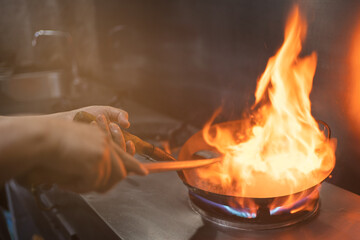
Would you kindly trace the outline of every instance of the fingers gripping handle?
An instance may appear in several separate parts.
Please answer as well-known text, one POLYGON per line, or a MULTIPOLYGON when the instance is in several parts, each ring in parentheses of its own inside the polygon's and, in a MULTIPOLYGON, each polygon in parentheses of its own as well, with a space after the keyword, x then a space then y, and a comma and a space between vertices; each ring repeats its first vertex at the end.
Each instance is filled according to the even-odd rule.
MULTIPOLYGON (((161 149, 145 141, 144 141, 138 137, 124 130, 122 130, 124 137, 126 142, 130 140, 134 143, 137 153, 151 157, 159 161, 176 161, 176 159, 172 156, 161 149)), ((89 113, 84 111, 79 111, 74 117, 74 121, 82 122, 87 123, 91 123, 92 121, 96 121, 96 117, 93 115, 89 113)))

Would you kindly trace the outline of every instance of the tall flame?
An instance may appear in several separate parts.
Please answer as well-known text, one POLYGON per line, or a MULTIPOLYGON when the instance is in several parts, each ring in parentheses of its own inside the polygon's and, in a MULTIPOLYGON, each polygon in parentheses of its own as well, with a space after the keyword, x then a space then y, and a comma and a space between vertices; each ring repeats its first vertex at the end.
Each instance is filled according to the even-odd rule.
POLYGON ((359 105, 360 99, 360 19, 359 19, 356 26, 355 30, 351 39, 350 51, 349 52, 350 62, 349 67, 350 65, 349 72, 350 73, 349 80, 349 88, 347 93, 348 97, 349 103, 347 107, 348 113, 350 120, 351 126, 355 129, 357 134, 360 135, 360 114, 359 116, 360 108, 360 103, 359 105))
POLYGON ((312 83, 316 68, 317 54, 313 53, 300 59, 299 55, 302 47, 302 42, 306 34, 306 23, 300 16, 298 7, 295 7, 289 17, 285 31, 284 43, 275 55, 269 59, 265 71, 259 79, 255 95, 256 100, 253 109, 252 118, 245 121, 249 124, 242 133, 235 136, 231 129, 215 125, 215 133, 211 131, 214 127, 211 127, 212 118, 204 127, 203 136, 206 142, 225 155, 221 164, 214 165, 198 172, 199 177, 206 180, 211 184, 222 187, 221 193, 251 197, 272 197, 292 194, 314 186, 324 180, 332 170, 335 164, 335 140, 328 140, 320 129, 311 112, 311 105, 309 97, 312 87, 312 83))

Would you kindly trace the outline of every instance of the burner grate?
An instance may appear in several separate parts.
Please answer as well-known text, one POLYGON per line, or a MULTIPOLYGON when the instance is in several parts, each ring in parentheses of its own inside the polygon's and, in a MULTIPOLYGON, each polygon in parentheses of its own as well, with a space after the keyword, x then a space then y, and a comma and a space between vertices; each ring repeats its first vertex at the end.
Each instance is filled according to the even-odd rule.
POLYGON ((212 201, 189 190, 189 200, 191 208, 205 219, 220 226, 244 230, 263 230, 279 228, 293 225, 311 218, 317 214, 319 207, 318 187, 312 193, 298 200, 291 205, 291 207, 275 206, 272 203, 270 208, 270 203, 279 202, 277 198, 271 199, 255 199, 254 201, 257 205, 257 211, 246 206, 240 207, 239 206, 235 207, 212 201), (310 197, 316 195, 316 198, 310 197))

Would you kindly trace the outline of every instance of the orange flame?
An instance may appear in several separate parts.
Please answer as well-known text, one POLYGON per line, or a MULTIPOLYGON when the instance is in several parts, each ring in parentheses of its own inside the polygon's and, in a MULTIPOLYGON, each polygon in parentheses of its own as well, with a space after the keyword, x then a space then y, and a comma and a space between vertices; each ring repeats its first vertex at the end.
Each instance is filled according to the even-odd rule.
POLYGON ((243 133, 235 135, 232 129, 215 126, 215 134, 210 129, 213 118, 204 127, 203 136, 208 145, 215 147, 219 151, 225 155, 221 164, 216 164, 198 171, 199 177, 213 185, 221 186, 221 193, 257 198, 261 198, 288 195, 302 191, 318 184, 328 176, 334 167, 335 163, 335 154, 336 143, 335 139, 328 140, 319 128, 317 123, 311 113, 311 105, 309 97, 312 87, 312 83, 315 72, 317 57, 316 53, 300 58, 302 42, 306 34, 306 23, 300 16, 298 7, 295 7, 289 17, 285 31, 284 43, 275 55, 269 59, 265 71, 259 79, 255 94, 256 100, 253 106, 254 111, 252 118, 244 121, 243 133))
POLYGON ((349 71, 350 75, 350 79, 348 93, 348 98, 349 102, 348 107, 348 114, 352 125, 355 129, 358 135, 360 132, 360 114, 359 116, 360 108, 360 103, 359 105, 360 99, 360 19, 359 19, 354 33, 351 39, 350 56, 350 67, 349 71))
POLYGON ((271 214, 276 215, 281 214, 281 210, 286 210, 290 211, 291 215, 301 211, 311 211, 315 206, 319 197, 319 194, 320 186, 316 186, 315 188, 306 190, 296 194, 290 195, 289 197, 283 198, 275 198, 268 207, 269 207, 270 212, 274 212, 271 214), (299 206, 295 205, 300 201, 305 201, 305 203, 303 204, 299 204, 299 206))

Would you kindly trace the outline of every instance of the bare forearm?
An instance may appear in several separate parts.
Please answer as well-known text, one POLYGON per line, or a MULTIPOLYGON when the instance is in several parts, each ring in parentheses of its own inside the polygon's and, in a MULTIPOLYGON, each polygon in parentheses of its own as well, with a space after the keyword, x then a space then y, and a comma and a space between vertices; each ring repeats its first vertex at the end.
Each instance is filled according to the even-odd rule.
POLYGON ((0 119, 0 131, 1 135, 0 142, 0 182, 4 182, 10 178, 15 177, 31 169, 49 156, 51 151, 52 151, 54 143, 46 133, 46 125, 48 124, 46 121, 29 117, 24 117, 10 118, 4 117, 0 119))
POLYGON ((63 121, 72 121, 75 115, 80 111, 85 111, 96 116, 103 114, 107 117, 110 121, 119 123, 122 127, 127 128, 131 125, 128 120, 128 114, 126 111, 116 108, 108 106, 90 106, 85 108, 76 109, 64 112, 42 115, 38 115, 16 116, 8 116, 4 117, 0 116, 0 121, 4 119, 21 119, 25 118, 27 119, 31 118, 32 119, 42 119, 46 120, 55 119, 63 121))
POLYGON ((30 119, 35 120, 43 120, 41 119, 47 120, 51 119, 66 120, 73 120, 74 117, 76 113, 75 110, 70 110, 72 111, 63 112, 48 114, 32 114, 24 115, 4 116, 0 116, 0 122, 4 120, 21 120, 25 121, 30 119))

